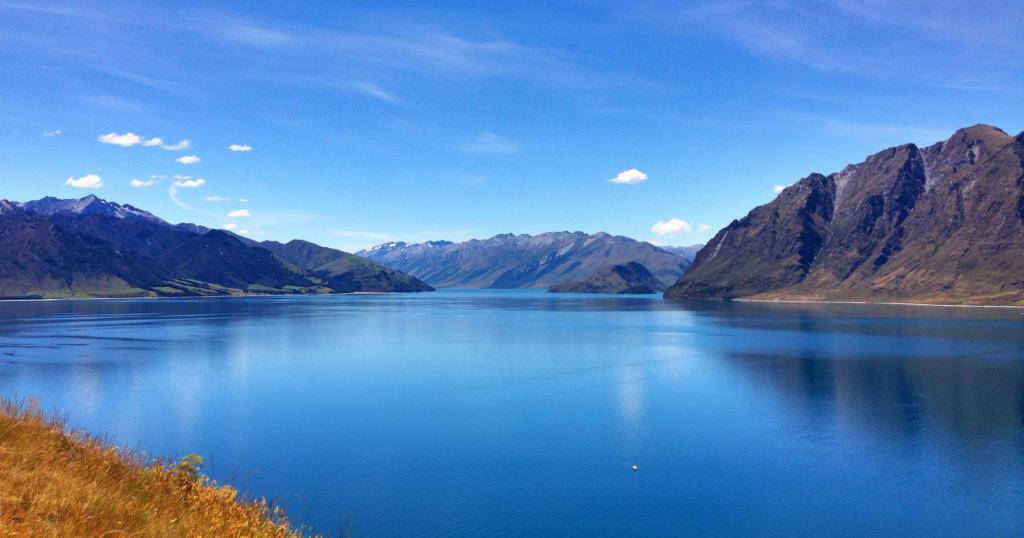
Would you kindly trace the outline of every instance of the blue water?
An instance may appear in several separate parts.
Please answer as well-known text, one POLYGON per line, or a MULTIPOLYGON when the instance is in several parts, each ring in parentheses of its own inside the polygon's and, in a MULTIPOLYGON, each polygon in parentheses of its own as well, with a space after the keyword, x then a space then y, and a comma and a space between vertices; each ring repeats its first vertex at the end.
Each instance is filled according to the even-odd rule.
POLYGON ((78 425, 122 445, 159 456, 204 455, 210 476, 284 503, 295 520, 323 532, 346 528, 353 536, 539 536, 818 535, 1019 536, 1024 525, 1024 316, 1015 310, 846 305, 778 305, 718 302, 675 304, 653 297, 567 296, 537 292, 476 290, 407 295, 0 303, 0 395, 34 396, 78 425))

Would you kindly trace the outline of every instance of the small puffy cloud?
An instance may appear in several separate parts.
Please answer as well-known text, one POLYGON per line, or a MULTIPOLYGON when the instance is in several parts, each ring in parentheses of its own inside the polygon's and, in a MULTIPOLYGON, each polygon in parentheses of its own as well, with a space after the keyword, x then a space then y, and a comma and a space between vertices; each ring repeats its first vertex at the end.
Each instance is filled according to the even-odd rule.
POLYGON ((175 144, 161 144, 160 147, 167 151, 177 151, 191 148, 191 141, 187 139, 183 139, 175 144))
POLYGON ((246 198, 240 198, 238 201, 242 203, 247 203, 250 201, 246 198))
POLYGON ((206 183, 204 179, 200 178, 195 179, 188 179, 178 180, 173 183, 173 186, 177 187, 186 188, 197 188, 202 186, 206 183))
POLYGON ((252 150, 252 146, 248 145, 234 144, 230 144, 228 149, 233 152, 248 152, 252 150))
POLYGON ((488 132, 482 134, 475 140, 458 145, 456 149, 464 153, 473 154, 514 154, 520 152, 520 147, 513 142, 495 133, 488 132))
POLYGON ((121 146, 122 147, 131 147, 143 143, 142 137, 134 133, 128 132, 123 134, 119 134, 114 132, 110 132, 99 136, 98 139, 101 143, 121 146))
POLYGON ((212 196, 208 196, 204 197, 204 200, 208 202, 223 202, 231 200, 229 198, 217 195, 210 195, 212 196))
POLYGON ((786 189, 786 186, 780 185, 775 185, 773 188, 773 192, 777 194, 778 194, 782 192, 786 189))
POLYGON ((147 180, 142 180, 137 178, 130 181, 131 186, 137 188, 142 188, 149 187, 155 184, 156 180, 152 178, 147 180))
POLYGON ((238 228, 238 225, 234 223, 228 223, 223 226, 224 229, 229 230, 234 230, 238 228))
POLYGON ((631 168, 618 173, 616 176, 609 180, 609 182, 619 184, 637 184, 647 180, 648 178, 647 174, 635 168, 631 168))
POLYGON ((144 141, 141 144, 146 147, 159 147, 167 151, 177 151, 190 148, 191 144, 190 140, 184 139, 174 144, 168 144, 160 137, 154 137, 144 141))
POLYGON ((703 223, 699 224, 697 229, 697 233, 701 233, 710 230, 711 226, 709 224, 703 223))
POLYGON ((176 161, 181 164, 188 165, 200 162, 201 159, 195 155, 188 155, 177 158, 176 161))
POLYGON ((75 188, 82 188, 97 189, 103 186, 102 178, 95 174, 88 174, 77 179, 72 176, 68 177, 64 184, 75 188))
POLYGON ((43 134, 44 137, 53 137, 58 136, 62 134, 62 130, 56 129, 58 130, 46 131, 43 134))
POLYGON ((235 210, 228 213, 227 216, 230 218, 237 218, 250 217, 251 213, 246 209, 241 209, 239 210, 235 210))
POLYGON ((660 221, 654 224, 651 228, 652 231, 660 236, 671 235, 685 232, 688 233, 693 230, 692 226, 687 222, 683 220, 675 218, 664 221, 660 221))

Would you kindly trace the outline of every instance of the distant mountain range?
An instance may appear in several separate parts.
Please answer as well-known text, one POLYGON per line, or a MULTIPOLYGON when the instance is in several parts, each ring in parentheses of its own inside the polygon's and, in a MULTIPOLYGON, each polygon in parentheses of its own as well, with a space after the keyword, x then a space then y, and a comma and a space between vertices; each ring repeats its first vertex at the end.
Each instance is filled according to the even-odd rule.
POLYGON ((669 298, 744 298, 793 300, 888 301, 902 302, 1024 305, 1024 132, 1014 137, 992 126, 978 125, 957 131, 951 138, 922 149, 912 144, 887 149, 831 175, 812 174, 784 190, 773 202, 759 207, 722 229, 697 255, 691 268, 665 295, 669 298))
POLYGON ((230 295, 252 293, 317 293, 427 291, 433 288, 417 279, 351 254, 302 241, 258 243, 223 230, 212 230, 192 224, 173 225, 142 209, 106 201, 91 195, 74 201, 49 198, 23 203, 0 201, 0 298, 140 297, 155 296, 230 295))
POLYGON ((356 253, 383 265, 410 274, 436 287, 493 288, 548 288, 557 284, 584 280, 597 271, 613 265, 638 262, 662 284, 659 289, 669 286, 679 278, 690 264, 690 259, 660 247, 621 236, 613 236, 606 233, 588 234, 580 232, 552 232, 535 235, 501 234, 488 239, 461 242, 437 241, 415 244, 396 242, 381 245, 356 253))

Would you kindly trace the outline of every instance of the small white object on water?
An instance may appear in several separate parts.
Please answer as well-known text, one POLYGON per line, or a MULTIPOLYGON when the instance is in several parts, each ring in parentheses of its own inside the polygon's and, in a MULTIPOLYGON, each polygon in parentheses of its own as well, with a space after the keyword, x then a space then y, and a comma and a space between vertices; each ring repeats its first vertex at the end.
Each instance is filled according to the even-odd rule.
POLYGON ((638 465, 634 464, 632 466, 632 470, 634 471, 638 471, 638 465))

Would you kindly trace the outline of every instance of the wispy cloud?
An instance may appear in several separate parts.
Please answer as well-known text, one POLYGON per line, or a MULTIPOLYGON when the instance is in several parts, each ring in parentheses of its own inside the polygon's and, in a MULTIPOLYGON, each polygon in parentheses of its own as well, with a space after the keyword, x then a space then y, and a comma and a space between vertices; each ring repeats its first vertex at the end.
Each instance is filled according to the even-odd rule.
POLYGON ((205 179, 199 178, 195 179, 183 179, 172 182, 174 187, 187 188, 197 188, 202 186, 206 184, 205 179))
POLYGON ((212 195, 210 196, 205 196, 204 199, 206 202, 210 202, 214 203, 230 201, 230 198, 218 195, 212 195))
POLYGON ((150 178, 152 179, 144 180, 135 178, 130 181, 130 185, 135 188, 145 188, 153 186, 156 182, 156 179, 150 178))
POLYGON ((64 184, 75 188, 99 189, 103 184, 102 178, 98 175, 94 174, 88 174, 78 178, 74 178, 73 176, 69 176, 64 184))
POLYGON ((609 182, 619 184, 637 184, 645 181, 649 178, 647 174, 635 168, 631 168, 618 173, 618 174, 609 180, 609 182))
POLYGON ((62 130, 56 129, 58 130, 47 131, 43 133, 43 137, 53 137, 58 136, 62 134, 62 130))
POLYGON ((252 150, 252 146, 248 145, 236 144, 232 144, 228 146, 229 150, 233 152, 248 152, 252 150))
POLYGON ((802 64, 816 70, 892 80, 904 80, 940 86, 963 82, 990 87, 1003 87, 1020 77, 1013 73, 1024 64, 1024 43, 1019 38, 1019 29, 1024 26, 1024 10, 1004 2, 978 2, 971 5, 970 16, 965 15, 963 5, 953 2, 929 2, 918 0, 896 3, 877 0, 858 2, 831 0, 810 3, 785 0, 754 2, 747 0, 713 0, 679 7, 654 7, 649 3, 635 4, 633 17, 687 38, 711 38, 727 42, 765 58, 802 64))
POLYGON ((195 155, 186 155, 175 159, 179 164, 189 165, 197 163, 201 161, 199 157, 195 155))
POLYGON ((519 153, 521 149, 517 144, 495 133, 489 132, 481 133, 476 139, 457 145, 456 149, 461 152, 471 154, 506 155, 519 153))
POLYGON ((227 217, 232 218, 243 218, 252 216, 248 209, 240 209, 238 210, 230 211, 227 215, 227 217))

